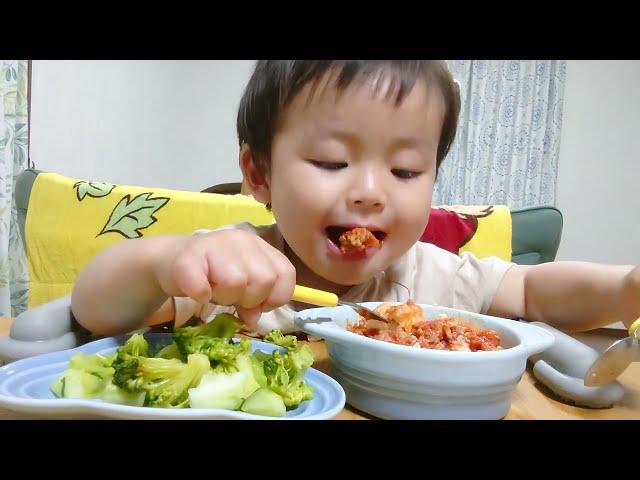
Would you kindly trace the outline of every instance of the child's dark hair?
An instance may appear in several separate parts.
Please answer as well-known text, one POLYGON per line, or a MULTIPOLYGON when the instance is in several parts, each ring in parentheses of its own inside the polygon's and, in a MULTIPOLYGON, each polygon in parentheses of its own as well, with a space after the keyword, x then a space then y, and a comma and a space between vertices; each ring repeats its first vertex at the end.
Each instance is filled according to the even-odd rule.
POLYGON ((240 146, 246 144, 250 146, 257 166, 267 173, 270 165, 271 144, 275 134, 281 113, 307 83, 319 81, 329 70, 335 69, 338 75, 336 84, 339 90, 343 90, 355 80, 359 80, 383 73, 388 74, 392 85, 387 94, 395 95, 395 103, 400 104, 406 95, 410 92, 417 80, 422 79, 429 85, 436 84, 443 95, 445 106, 445 114, 436 157, 438 167, 446 156, 455 138, 460 105, 460 96, 458 84, 454 80, 445 61, 426 60, 262 60, 257 63, 241 99, 237 120, 237 129, 240 146))

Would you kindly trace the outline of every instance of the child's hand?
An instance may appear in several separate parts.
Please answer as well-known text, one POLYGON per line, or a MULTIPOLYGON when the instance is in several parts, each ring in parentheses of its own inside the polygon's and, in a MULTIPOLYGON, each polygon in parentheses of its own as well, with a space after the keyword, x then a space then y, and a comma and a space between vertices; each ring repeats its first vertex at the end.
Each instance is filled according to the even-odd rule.
POLYGON ((624 277, 621 290, 621 299, 619 304, 620 308, 620 317, 627 328, 640 316, 640 266, 637 266, 624 277))
POLYGON ((242 230, 222 230, 202 235, 194 235, 177 240, 158 253, 154 270, 159 284, 167 295, 190 297, 202 304, 210 302, 220 305, 235 305, 239 316, 250 328, 254 329, 261 313, 278 307, 290 301, 296 283, 296 271, 286 256, 256 235, 242 230))

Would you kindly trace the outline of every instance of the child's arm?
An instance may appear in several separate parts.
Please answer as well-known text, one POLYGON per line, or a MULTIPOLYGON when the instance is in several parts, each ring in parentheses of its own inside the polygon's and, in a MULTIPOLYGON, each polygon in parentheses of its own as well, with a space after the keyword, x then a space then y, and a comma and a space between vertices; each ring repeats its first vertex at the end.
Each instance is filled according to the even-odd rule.
POLYGON ((151 323, 160 323, 171 319, 175 312, 171 296, 189 297, 202 304, 212 300, 221 305, 235 305, 241 318, 252 327, 261 313, 289 302, 295 285, 295 269, 284 255, 255 234, 240 230, 224 230, 201 235, 157 236, 141 239, 123 241, 106 249, 94 258, 79 275, 72 294, 72 311, 78 322, 93 333, 112 335, 131 331, 151 323))
POLYGON ((581 262, 554 262, 533 266, 514 266, 505 275, 494 297, 489 314, 510 318, 519 317, 532 321, 541 321, 555 326, 566 331, 582 331, 601 327, 617 321, 623 321, 628 327, 640 314, 640 267, 604 265, 581 262))

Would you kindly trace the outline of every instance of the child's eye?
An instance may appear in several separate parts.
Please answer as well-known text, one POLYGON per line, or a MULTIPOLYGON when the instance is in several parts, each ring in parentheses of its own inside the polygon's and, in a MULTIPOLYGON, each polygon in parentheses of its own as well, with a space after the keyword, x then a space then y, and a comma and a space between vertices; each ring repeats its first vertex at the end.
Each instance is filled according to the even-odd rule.
POLYGON ((393 175, 399 178, 404 179, 410 179, 418 177, 422 172, 408 170, 400 169, 392 169, 391 171, 393 175))
POLYGON ((309 160, 310 163, 319 168, 329 170, 338 170, 347 167, 347 163, 345 162, 331 162, 323 161, 309 160))

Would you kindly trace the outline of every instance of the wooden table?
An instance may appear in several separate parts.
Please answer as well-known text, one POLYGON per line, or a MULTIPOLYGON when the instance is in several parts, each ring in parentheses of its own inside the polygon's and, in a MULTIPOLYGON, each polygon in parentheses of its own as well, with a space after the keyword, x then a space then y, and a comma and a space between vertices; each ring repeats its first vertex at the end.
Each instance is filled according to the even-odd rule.
MULTIPOLYGON (((624 373, 619 380, 626 390, 625 395, 619 403, 612 408, 606 409, 590 409, 577 407, 565 404, 552 397, 535 379, 532 375, 530 366, 524 374, 513 395, 511 408, 506 418, 511 420, 524 419, 565 419, 640 419, 640 362, 635 362, 624 373)), ((584 341, 590 338, 592 346, 601 348, 624 336, 624 331, 619 331, 608 329, 600 329, 592 332, 580 339, 584 341)), ((314 355, 315 361, 313 367, 326 373, 329 365, 329 359, 323 341, 309 343, 314 355)), ((347 405, 336 418, 340 420, 361 420, 373 418, 347 405)), ((16 413, 0 408, 0 419, 33 419, 33 417, 16 413)), ((11 319, 0 317, 0 335, 6 335, 9 331, 11 319)))

